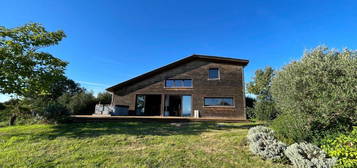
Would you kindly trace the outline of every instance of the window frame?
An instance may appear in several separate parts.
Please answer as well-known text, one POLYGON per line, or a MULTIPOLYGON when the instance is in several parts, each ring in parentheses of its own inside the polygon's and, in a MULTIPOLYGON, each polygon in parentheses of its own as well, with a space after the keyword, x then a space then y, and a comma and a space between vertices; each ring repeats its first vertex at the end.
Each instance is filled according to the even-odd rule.
POLYGON ((165 79, 164 82, 164 88, 169 89, 186 89, 193 88, 193 79, 165 79), (175 85, 172 87, 167 87, 166 83, 168 80, 172 80, 173 81, 173 85, 175 85), (180 87, 176 87, 175 84, 176 86, 176 80, 181 80, 182 86, 180 87), (190 80, 191 82, 191 86, 185 86, 185 82, 184 81, 186 80, 190 80))
POLYGON ((203 97, 203 107, 220 107, 233 108, 235 107, 235 103, 234 98, 233 96, 222 97, 218 97, 214 96, 216 97, 203 97), (220 99, 219 98, 223 99, 227 98, 232 99, 232 105, 206 105, 205 103, 205 99, 208 98, 216 98, 220 99))
POLYGON ((209 68, 208 71, 208 80, 220 80, 220 69, 215 67, 211 67, 213 68, 209 68), (219 77, 215 78, 210 78, 210 70, 215 70, 216 68, 217 72, 217 76, 219 77))

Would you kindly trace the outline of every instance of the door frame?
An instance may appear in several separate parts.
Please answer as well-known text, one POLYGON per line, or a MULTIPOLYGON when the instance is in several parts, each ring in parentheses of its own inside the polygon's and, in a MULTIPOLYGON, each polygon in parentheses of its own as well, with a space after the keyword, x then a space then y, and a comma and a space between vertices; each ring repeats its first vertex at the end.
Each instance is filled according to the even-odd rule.
MULTIPOLYGON (((165 113, 166 109, 165 107, 166 99, 167 97, 165 96, 180 96, 181 100, 181 105, 180 116, 177 117, 192 117, 193 115, 192 111, 193 112, 192 106, 193 104, 193 100, 192 96, 193 98, 192 94, 178 94, 172 93, 174 94, 168 93, 170 94, 163 94, 164 98, 164 102, 163 103, 164 107, 163 111, 164 110, 162 113, 164 117, 166 117, 165 113), (183 105, 183 96, 191 96, 191 115, 189 116, 182 116, 183 108, 182 103, 183 105)), ((170 117, 170 115, 167 116, 170 117)))

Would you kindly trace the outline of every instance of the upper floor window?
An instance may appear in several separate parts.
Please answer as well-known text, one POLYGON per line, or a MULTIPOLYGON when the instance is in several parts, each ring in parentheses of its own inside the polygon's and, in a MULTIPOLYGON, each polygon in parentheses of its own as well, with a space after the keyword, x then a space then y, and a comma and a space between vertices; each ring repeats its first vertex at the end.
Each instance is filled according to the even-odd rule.
POLYGON ((220 78, 219 69, 217 68, 210 68, 208 71, 208 79, 219 79, 220 78))
POLYGON ((165 87, 168 88, 192 88, 192 79, 167 79, 169 80, 165 80, 165 87))
POLYGON ((205 97, 204 100, 204 106, 234 106, 233 102, 233 98, 231 97, 205 97))

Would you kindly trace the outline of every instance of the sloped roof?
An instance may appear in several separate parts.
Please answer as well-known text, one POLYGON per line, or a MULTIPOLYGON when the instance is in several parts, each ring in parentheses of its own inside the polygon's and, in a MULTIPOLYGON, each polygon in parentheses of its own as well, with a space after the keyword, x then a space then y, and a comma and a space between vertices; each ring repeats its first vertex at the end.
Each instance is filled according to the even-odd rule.
POLYGON ((235 64, 245 66, 250 62, 248 60, 232 58, 216 56, 201 55, 195 54, 193 55, 192 55, 177 61, 164 66, 151 71, 138 76, 118 84, 108 88, 105 90, 112 92, 118 89, 119 88, 130 85, 134 83, 138 82, 151 77, 167 70, 172 69, 179 66, 195 60, 205 60, 215 62, 227 63, 231 64, 235 64))

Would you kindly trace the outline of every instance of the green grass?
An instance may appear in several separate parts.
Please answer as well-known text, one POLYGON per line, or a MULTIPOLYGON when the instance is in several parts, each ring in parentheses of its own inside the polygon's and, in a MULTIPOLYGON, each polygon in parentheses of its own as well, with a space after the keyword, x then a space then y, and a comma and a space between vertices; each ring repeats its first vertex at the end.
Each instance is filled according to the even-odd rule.
POLYGON ((247 168, 286 167, 286 165, 275 164, 268 161, 264 161, 255 156, 250 153, 244 143, 244 139, 247 133, 247 129, 254 125, 250 123, 228 124, 200 123, 183 123, 179 126, 166 123, 115 122, 111 123, 96 123, 53 125, 37 125, 5 127, 0 128, 0 167, 180 167, 238 167, 247 168))

